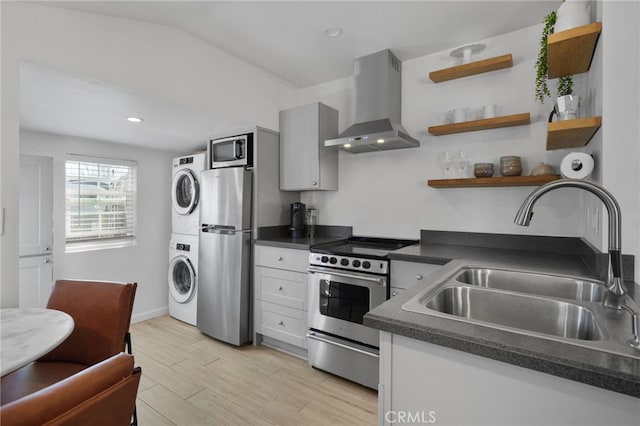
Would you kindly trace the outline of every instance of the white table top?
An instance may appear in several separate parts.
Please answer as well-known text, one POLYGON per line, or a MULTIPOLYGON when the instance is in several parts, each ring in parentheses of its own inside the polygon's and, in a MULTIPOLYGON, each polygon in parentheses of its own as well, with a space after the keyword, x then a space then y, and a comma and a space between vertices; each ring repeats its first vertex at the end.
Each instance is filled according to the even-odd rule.
POLYGON ((17 309, 0 309, 0 377, 14 371, 46 354, 61 343, 70 335, 74 328, 74 322, 71 316, 61 311, 37 308, 17 309))

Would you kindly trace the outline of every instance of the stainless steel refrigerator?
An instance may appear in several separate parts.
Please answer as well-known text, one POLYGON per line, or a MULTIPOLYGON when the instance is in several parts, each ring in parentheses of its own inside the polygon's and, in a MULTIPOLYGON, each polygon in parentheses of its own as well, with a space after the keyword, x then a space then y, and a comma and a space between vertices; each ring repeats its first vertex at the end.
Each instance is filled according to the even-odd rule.
POLYGON ((197 327, 204 333, 219 340, 238 346, 251 341, 250 304, 251 300, 250 287, 251 218, 252 173, 241 167, 228 167, 201 171, 201 189, 198 292, 197 307, 197 327))

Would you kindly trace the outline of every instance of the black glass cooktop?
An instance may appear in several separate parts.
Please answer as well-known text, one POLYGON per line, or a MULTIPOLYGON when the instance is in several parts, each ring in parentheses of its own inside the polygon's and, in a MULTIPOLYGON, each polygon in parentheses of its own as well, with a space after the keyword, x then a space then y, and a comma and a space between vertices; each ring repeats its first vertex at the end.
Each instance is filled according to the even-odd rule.
POLYGON ((347 256, 380 257, 384 257, 390 252, 410 245, 417 244, 419 240, 394 239, 370 237, 359 237, 355 236, 345 240, 311 246, 310 251, 316 253, 321 253, 347 256))

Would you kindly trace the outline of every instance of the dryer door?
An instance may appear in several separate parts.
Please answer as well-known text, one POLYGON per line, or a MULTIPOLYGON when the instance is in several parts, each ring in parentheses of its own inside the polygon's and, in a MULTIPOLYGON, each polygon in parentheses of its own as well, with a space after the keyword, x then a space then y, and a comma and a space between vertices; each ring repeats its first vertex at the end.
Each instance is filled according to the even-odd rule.
POLYGON ((192 263, 186 256, 178 255, 171 260, 168 273, 169 291, 174 300, 179 303, 186 303, 190 301, 195 293, 196 289, 196 274, 192 263))
POLYGON ((186 169, 177 171, 173 179, 172 190, 172 202, 174 210, 181 215, 190 215, 197 205, 199 200, 199 185, 198 180, 193 171, 186 169))

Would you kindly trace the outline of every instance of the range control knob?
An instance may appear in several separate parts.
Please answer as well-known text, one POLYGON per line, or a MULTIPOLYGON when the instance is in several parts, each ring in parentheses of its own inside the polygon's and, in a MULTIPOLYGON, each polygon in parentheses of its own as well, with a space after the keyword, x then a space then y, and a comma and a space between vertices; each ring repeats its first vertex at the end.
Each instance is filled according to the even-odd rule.
POLYGON ((361 263, 361 261, 356 259, 357 260, 353 260, 352 265, 357 268, 358 267, 360 267, 361 263))
POLYGON ((322 256, 320 260, 321 260, 322 263, 327 263, 329 259, 327 256, 322 256))
POLYGON ((335 257, 331 257, 329 260, 330 264, 335 264, 337 263, 337 259, 335 257))
POLYGON ((350 260, 342 258, 344 259, 341 259, 340 264, 343 266, 347 266, 349 265, 349 261, 350 260))
POLYGON ((362 267, 365 269, 369 269, 371 266, 370 262, 369 261, 365 261, 362 263, 362 267))

